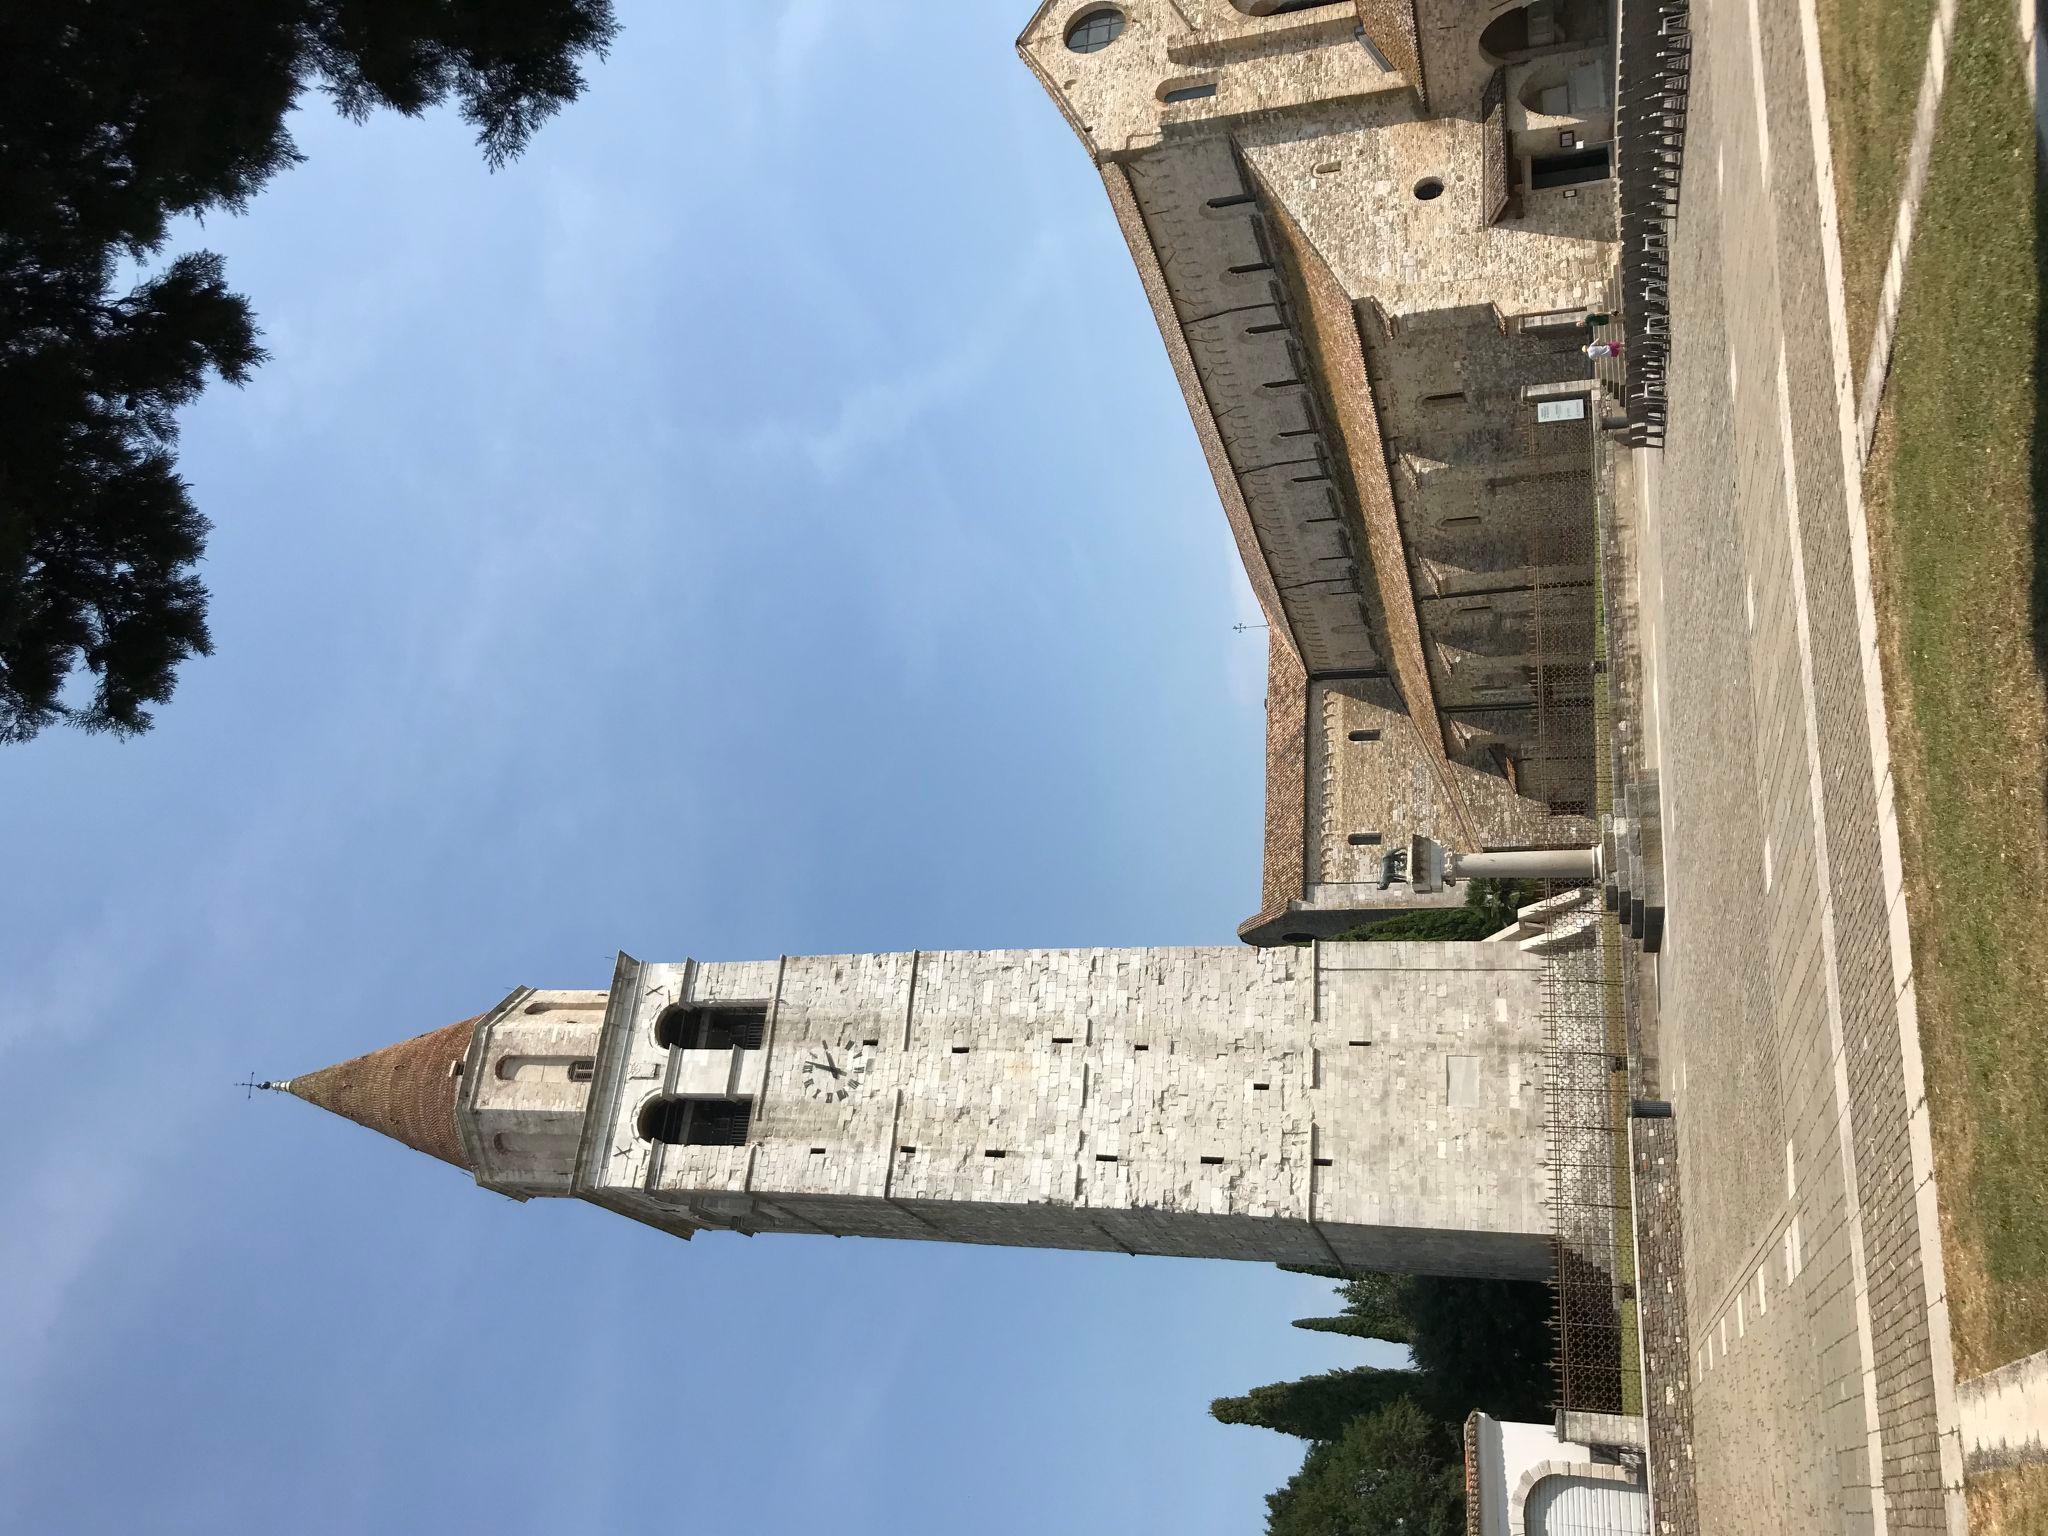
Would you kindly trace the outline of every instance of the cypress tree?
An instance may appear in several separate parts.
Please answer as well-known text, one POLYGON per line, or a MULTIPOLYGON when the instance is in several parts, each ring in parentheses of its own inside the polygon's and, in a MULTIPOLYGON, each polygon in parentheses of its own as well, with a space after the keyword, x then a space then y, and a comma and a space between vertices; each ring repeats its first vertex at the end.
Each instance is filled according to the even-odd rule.
POLYGON ((1283 1272, 1306 1275, 1338 1281, 1346 1280, 1351 1276, 1348 1271, 1332 1266, 1280 1263, 1275 1266, 1283 1272))
POLYGON ((1214 1399, 1210 1411, 1219 1422, 1257 1425, 1318 1442, 1338 1438, 1351 1420, 1376 1412, 1414 1392, 1419 1380, 1416 1372, 1357 1367, 1259 1387, 1244 1396, 1214 1399))

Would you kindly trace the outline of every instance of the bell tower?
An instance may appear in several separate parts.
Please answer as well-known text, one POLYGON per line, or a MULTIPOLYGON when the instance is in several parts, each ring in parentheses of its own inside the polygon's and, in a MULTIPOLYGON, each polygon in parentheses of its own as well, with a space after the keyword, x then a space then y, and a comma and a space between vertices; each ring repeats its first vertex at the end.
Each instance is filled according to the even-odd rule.
POLYGON ((459 1128, 469 1148, 479 1183, 519 1197, 571 1194, 576 1156, 602 1034, 607 994, 603 991, 534 991, 522 988, 485 1017, 461 1065, 458 1093, 459 1128))
POLYGON ((505 1195, 580 1197, 684 1237, 703 1231, 881 1237, 1339 1265, 1354 1268, 1539 1279, 1551 1268, 1543 1081, 1542 956, 1530 940, 1481 943, 1320 942, 1297 946, 890 953, 730 963, 620 961, 607 991, 515 991, 486 1014, 281 1085, 292 1093, 468 1171, 505 1195))

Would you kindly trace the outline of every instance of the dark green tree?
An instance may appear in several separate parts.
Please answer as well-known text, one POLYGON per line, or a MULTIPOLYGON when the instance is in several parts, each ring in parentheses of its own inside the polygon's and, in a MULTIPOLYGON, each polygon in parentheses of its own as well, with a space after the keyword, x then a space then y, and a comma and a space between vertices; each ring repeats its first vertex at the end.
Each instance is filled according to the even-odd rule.
POLYGON ((1279 1263, 1275 1267, 1283 1272, 1307 1275, 1339 1281, 1349 1278, 1351 1272, 1334 1266, 1279 1263))
POLYGON ((1466 884, 1465 907, 1483 916, 1492 926, 1489 931, 1497 931, 1514 920, 1522 907, 1543 899, 1541 882, 1527 880, 1473 879, 1466 884))
POLYGON ((151 706, 170 697, 179 663, 208 649, 205 591, 194 573, 209 528, 174 469, 175 413, 216 376, 241 384, 262 358, 247 302, 227 288, 218 258, 201 251, 182 256, 116 296, 117 273, 158 253, 178 216, 240 211, 270 177, 299 158, 285 119, 306 86, 318 87, 351 119, 385 107, 411 115, 453 101, 493 167, 518 153, 541 122, 582 90, 581 61, 603 53, 617 31, 610 0, 71 0, 0 6, 0 652, 0 742, 25 740, 57 720, 127 735, 148 727, 151 706), (79 665, 95 676, 89 699, 65 687, 79 665))
POLYGON ((1295 1320, 1294 1327, 1397 1343, 1409 1343, 1412 1329, 1403 1304, 1404 1277, 1381 1274, 1365 1274, 1345 1280, 1340 1287, 1344 1310, 1337 1316, 1295 1320))
POLYGON ((1333 1333, 1365 1338, 1378 1338, 1377 1334, 1364 1331, 1358 1320, 1346 1315, 1299 1318, 1291 1325, 1302 1330, 1333 1333))
POLYGON ((1412 1402, 1398 1399, 1350 1423, 1340 1437, 1311 1446, 1298 1473, 1268 1498, 1267 1536, 1461 1536, 1465 1529, 1464 1485, 1456 1438, 1412 1402))
POLYGON ((1475 1408, 1512 1421, 1547 1420, 1555 1403, 1550 1292, 1535 1282, 1414 1277, 1403 1282, 1401 1306, 1410 1323, 1410 1347, 1416 1370, 1427 1387, 1417 1398, 1447 1422, 1460 1422, 1475 1408))
POLYGON ((1505 925, 1492 922, 1484 915, 1464 906, 1404 911, 1346 932, 1339 937, 1345 940, 1391 942, 1453 942, 1482 940, 1505 925))
POLYGON ((1295 1326, 1408 1344, 1414 1369, 1406 1372, 1337 1372, 1259 1388, 1243 1397, 1216 1399, 1211 1412, 1222 1421, 1260 1424, 1315 1438, 1330 1437, 1329 1413, 1366 1411, 1373 1403, 1367 1377, 1393 1375, 1403 1383, 1400 1390, 1448 1425, 1459 1423, 1475 1408, 1512 1420, 1546 1419, 1555 1403, 1550 1291, 1534 1282, 1359 1273, 1340 1282, 1341 1314, 1298 1321, 1295 1326), (1346 1408, 1350 1391, 1363 1391, 1363 1407, 1346 1408))
POLYGON ((1219 1422, 1257 1425, 1310 1440, 1330 1440, 1340 1437, 1348 1423, 1413 1394, 1419 1384, 1417 1372, 1359 1367, 1258 1387, 1245 1396, 1213 1399, 1209 1410, 1219 1422))
POLYGON ((1467 882, 1463 906, 1424 908, 1402 912, 1352 929, 1339 936, 1343 940, 1372 941, 1452 942, 1484 940, 1513 921, 1520 907, 1540 899, 1542 890, 1536 882, 1477 879, 1467 882))
POLYGON ((120 301, 99 306, 63 340, 0 362, 0 421, 7 422, 4 488, 10 516, 0 531, 0 693, 0 741, 25 739, 62 716, 85 728, 127 734, 147 728, 150 706, 170 697, 180 661, 210 651, 203 589, 192 572, 208 530, 171 463, 177 409, 198 394, 210 372, 239 385, 261 358, 245 303, 225 288, 218 256, 202 253, 182 256, 120 301), (76 660, 97 679, 89 701, 64 703, 58 695, 76 660))

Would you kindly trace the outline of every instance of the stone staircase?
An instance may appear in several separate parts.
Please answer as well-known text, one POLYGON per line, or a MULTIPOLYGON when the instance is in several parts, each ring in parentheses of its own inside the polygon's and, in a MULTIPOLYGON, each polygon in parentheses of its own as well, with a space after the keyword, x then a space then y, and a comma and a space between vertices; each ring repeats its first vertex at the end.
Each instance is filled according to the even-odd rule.
POLYGON ((1656 771, 1631 769, 1629 754, 1619 738, 1614 751, 1614 811, 1602 817, 1603 868, 1606 872, 1603 896, 1606 909, 1615 913, 1622 928, 1644 953, 1656 953, 1661 946, 1665 920, 1661 825, 1656 771))

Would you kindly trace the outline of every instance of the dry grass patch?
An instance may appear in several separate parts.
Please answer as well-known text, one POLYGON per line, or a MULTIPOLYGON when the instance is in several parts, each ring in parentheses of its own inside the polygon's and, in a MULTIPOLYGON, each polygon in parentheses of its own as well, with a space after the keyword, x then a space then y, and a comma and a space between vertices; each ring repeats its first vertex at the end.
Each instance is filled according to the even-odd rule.
POLYGON ((1959 1375, 1971 1376, 2047 1346, 2048 1341, 2048 862, 2048 750, 2044 750, 2044 656, 2048 656, 2048 571, 2041 532, 2043 474, 2035 435, 2042 391, 2038 165, 2010 9, 2004 0, 1963 0, 1929 182, 1909 271, 1880 437, 1867 480, 1902 844, 1913 924, 1914 969, 1941 1187, 1949 1289, 1959 1375))
POLYGON ((1980 1474, 1971 1478, 1965 1488, 1972 1536, 2048 1536, 2048 1466, 2033 1466, 1980 1474))
POLYGON ((1852 363, 1860 381, 1875 321, 1876 307, 1893 233, 1936 0, 1816 0, 1826 89, 1831 153, 1836 184, 1852 363))

